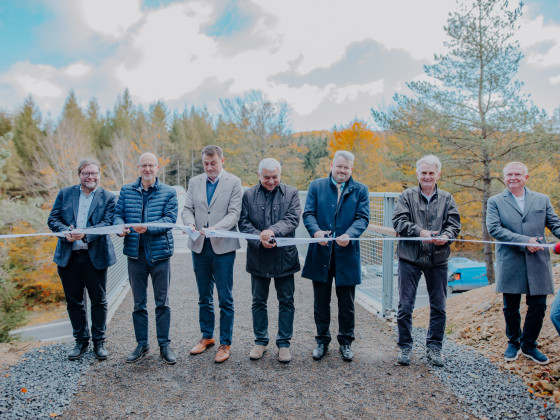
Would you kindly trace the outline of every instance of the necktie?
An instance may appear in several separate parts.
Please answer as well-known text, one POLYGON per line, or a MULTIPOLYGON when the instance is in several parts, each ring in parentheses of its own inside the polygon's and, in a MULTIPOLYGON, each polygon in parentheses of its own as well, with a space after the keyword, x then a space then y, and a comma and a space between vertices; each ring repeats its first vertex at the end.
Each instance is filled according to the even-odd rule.
POLYGON ((341 197, 342 188, 342 184, 336 184, 337 191, 338 195, 337 200, 337 205, 341 197))

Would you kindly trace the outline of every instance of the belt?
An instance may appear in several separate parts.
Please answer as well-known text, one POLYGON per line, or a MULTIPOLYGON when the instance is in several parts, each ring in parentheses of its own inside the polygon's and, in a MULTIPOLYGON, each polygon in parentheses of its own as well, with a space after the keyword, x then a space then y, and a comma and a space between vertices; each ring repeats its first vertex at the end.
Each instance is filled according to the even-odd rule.
POLYGON ((75 254, 80 254, 87 253, 88 251, 88 249, 79 249, 75 250, 72 250, 72 253, 75 254))

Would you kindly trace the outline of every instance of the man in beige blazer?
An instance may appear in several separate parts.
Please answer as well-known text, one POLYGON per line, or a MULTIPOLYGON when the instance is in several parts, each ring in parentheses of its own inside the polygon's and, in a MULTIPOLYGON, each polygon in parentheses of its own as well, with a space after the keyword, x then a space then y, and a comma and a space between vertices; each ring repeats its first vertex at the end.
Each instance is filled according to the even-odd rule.
POLYGON ((189 225, 203 234, 195 242, 189 238, 188 245, 192 252, 193 264, 199 295, 199 322, 203 338, 189 351, 193 355, 201 353, 216 343, 213 337, 215 320, 213 298, 214 283, 218 292, 220 312, 220 345, 214 361, 220 364, 229 358, 234 318, 234 310, 232 290, 233 286, 233 268, 236 252, 240 247, 240 240, 231 238, 205 238, 203 228, 219 230, 236 231, 241 209, 243 192, 240 179, 222 169, 225 158, 222 150, 219 146, 209 145, 202 150, 202 159, 205 173, 192 178, 189 182, 186 201, 182 213, 182 219, 185 225, 189 225))

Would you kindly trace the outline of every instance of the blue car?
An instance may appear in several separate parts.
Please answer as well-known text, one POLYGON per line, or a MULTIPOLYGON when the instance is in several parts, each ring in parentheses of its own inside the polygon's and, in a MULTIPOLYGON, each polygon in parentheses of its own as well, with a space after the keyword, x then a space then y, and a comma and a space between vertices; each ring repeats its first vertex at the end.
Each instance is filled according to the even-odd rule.
POLYGON ((448 288, 448 295, 456 291, 465 291, 481 287, 487 286, 488 284, 486 264, 484 263, 473 261, 455 264, 449 269, 448 288))

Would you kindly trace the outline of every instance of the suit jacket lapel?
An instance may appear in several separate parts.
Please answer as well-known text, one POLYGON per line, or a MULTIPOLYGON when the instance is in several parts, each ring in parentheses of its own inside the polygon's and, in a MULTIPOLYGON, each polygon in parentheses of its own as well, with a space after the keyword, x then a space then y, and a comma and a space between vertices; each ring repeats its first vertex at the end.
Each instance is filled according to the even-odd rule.
POLYGON ((220 190, 224 188, 223 185, 227 180, 226 172, 224 171, 221 176, 215 190, 210 203, 209 206, 210 208, 216 200, 220 192, 220 190))
POLYGON ((533 193, 527 188, 526 187, 525 198, 525 202, 523 215, 526 216, 531 209, 535 201, 535 198, 533 193))
MULTIPOLYGON (((513 195, 510 191, 506 189, 502 194, 505 202, 507 202, 512 207, 522 216, 523 214, 513 195)), ((527 204, 526 202, 526 206, 527 208, 527 204)))
POLYGON ((102 193, 101 188, 98 188, 94 194, 92 202, 89 209, 88 215, 88 219, 87 221, 88 225, 93 212, 99 203, 100 202, 102 193))
MULTIPOLYGON (((77 222, 79 206, 80 187, 76 186, 74 189, 72 197, 72 201, 74 220, 75 225, 77 222)), ((73 227, 76 228, 76 226, 73 227)))

